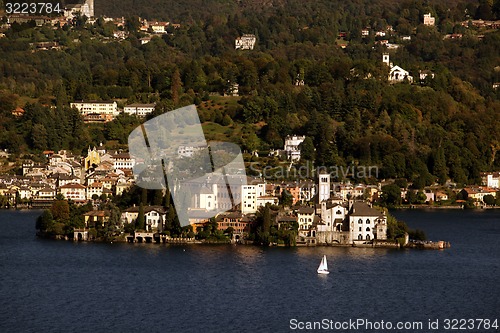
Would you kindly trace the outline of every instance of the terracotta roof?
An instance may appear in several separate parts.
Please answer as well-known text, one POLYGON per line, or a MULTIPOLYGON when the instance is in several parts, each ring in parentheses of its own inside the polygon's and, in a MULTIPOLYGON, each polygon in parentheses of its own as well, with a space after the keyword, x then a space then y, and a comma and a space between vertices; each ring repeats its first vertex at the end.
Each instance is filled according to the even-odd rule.
POLYGON ((277 222, 297 222, 297 217, 293 216, 281 216, 283 217, 278 217, 277 222))
POLYGON ((304 207, 300 207, 297 211, 298 214, 313 214, 315 211, 315 209, 311 207, 303 206, 304 207))
POLYGON ((113 158, 116 159, 129 159, 131 158, 129 153, 121 153, 113 155, 113 158))
POLYGON ((110 216, 110 215, 109 211, 104 211, 98 210, 100 211, 90 211, 86 213, 83 214, 83 216, 96 216, 101 217, 110 216))
POLYGON ((74 183, 70 183, 60 187, 62 189, 72 188, 73 189, 85 189, 86 187, 80 184, 74 183))

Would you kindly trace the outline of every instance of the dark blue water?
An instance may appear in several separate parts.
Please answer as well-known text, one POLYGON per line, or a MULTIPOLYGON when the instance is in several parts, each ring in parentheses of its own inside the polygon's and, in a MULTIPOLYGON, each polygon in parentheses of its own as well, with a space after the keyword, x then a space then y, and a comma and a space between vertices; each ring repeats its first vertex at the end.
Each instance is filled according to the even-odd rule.
MULTIPOLYGON (((324 319, 340 322, 364 318, 373 322, 422 321, 424 330, 392 330, 392 332, 448 332, 442 327, 438 330, 427 330, 428 320, 489 318, 500 320, 500 211, 477 212, 465 211, 414 211, 394 211, 396 216, 407 221, 410 227, 424 229, 431 240, 445 239, 452 243, 452 248, 443 251, 342 248, 263 248, 248 246, 174 246, 150 244, 94 244, 41 240, 34 238, 34 228, 37 212, 0 211, 0 332, 289 332, 291 318, 300 321, 320 321, 324 319), (323 254, 327 254, 331 274, 326 276, 317 276, 316 269, 323 254)), ((488 332, 499 331, 481 329, 474 332, 488 332)))

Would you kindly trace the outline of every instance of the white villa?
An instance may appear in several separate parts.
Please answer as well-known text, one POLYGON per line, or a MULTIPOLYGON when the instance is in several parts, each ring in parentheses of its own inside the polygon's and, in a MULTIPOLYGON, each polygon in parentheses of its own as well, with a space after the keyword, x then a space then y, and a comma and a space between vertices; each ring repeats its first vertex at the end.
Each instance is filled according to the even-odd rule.
POLYGON ((243 36, 236 38, 235 43, 235 49, 248 50, 253 50, 256 42, 256 36, 252 34, 244 34, 243 36))
POLYGON ((200 209, 204 209, 207 211, 217 210, 217 184, 213 184, 212 189, 208 188, 209 187, 204 186, 199 189, 195 195, 196 202, 195 207, 200 209))
POLYGON ((291 136, 287 136, 285 139, 284 150, 288 159, 293 161, 294 160, 300 160, 301 155, 300 152, 299 145, 305 140, 305 136, 298 136, 295 135, 291 136))
POLYGON ((427 13, 429 14, 424 14, 423 23, 425 25, 430 26, 434 26, 435 24, 435 19, 432 15, 431 17, 431 13, 427 13))
POLYGON ((496 189, 500 188, 500 172, 484 172, 486 173, 481 173, 482 183, 482 185, 486 186, 490 188, 494 188, 496 189))
POLYGON ((313 225, 313 224, 315 217, 315 209, 311 207, 300 207, 297 211, 297 219, 299 226, 299 230, 309 230, 313 225))
POLYGON ((376 239, 383 240, 387 240, 387 217, 382 213, 363 202, 354 202, 350 210, 349 219, 349 227, 351 236, 351 240, 353 243, 369 241, 376 239))

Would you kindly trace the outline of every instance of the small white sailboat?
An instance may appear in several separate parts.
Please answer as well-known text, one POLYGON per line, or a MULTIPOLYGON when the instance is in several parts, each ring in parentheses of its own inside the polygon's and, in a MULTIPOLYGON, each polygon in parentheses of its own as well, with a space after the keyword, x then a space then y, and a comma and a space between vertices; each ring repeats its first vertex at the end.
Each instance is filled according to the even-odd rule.
POLYGON ((324 255, 318 268, 317 271, 318 274, 329 274, 327 260, 326 255, 324 255))

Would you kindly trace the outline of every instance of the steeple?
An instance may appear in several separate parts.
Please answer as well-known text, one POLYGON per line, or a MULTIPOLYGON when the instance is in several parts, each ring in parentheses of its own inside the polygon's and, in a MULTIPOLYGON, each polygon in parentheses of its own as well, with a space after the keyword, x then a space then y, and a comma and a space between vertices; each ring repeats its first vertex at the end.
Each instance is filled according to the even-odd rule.
POLYGON ((391 66, 390 65, 389 53, 383 53, 382 58, 383 64, 384 62, 387 66, 391 66))

